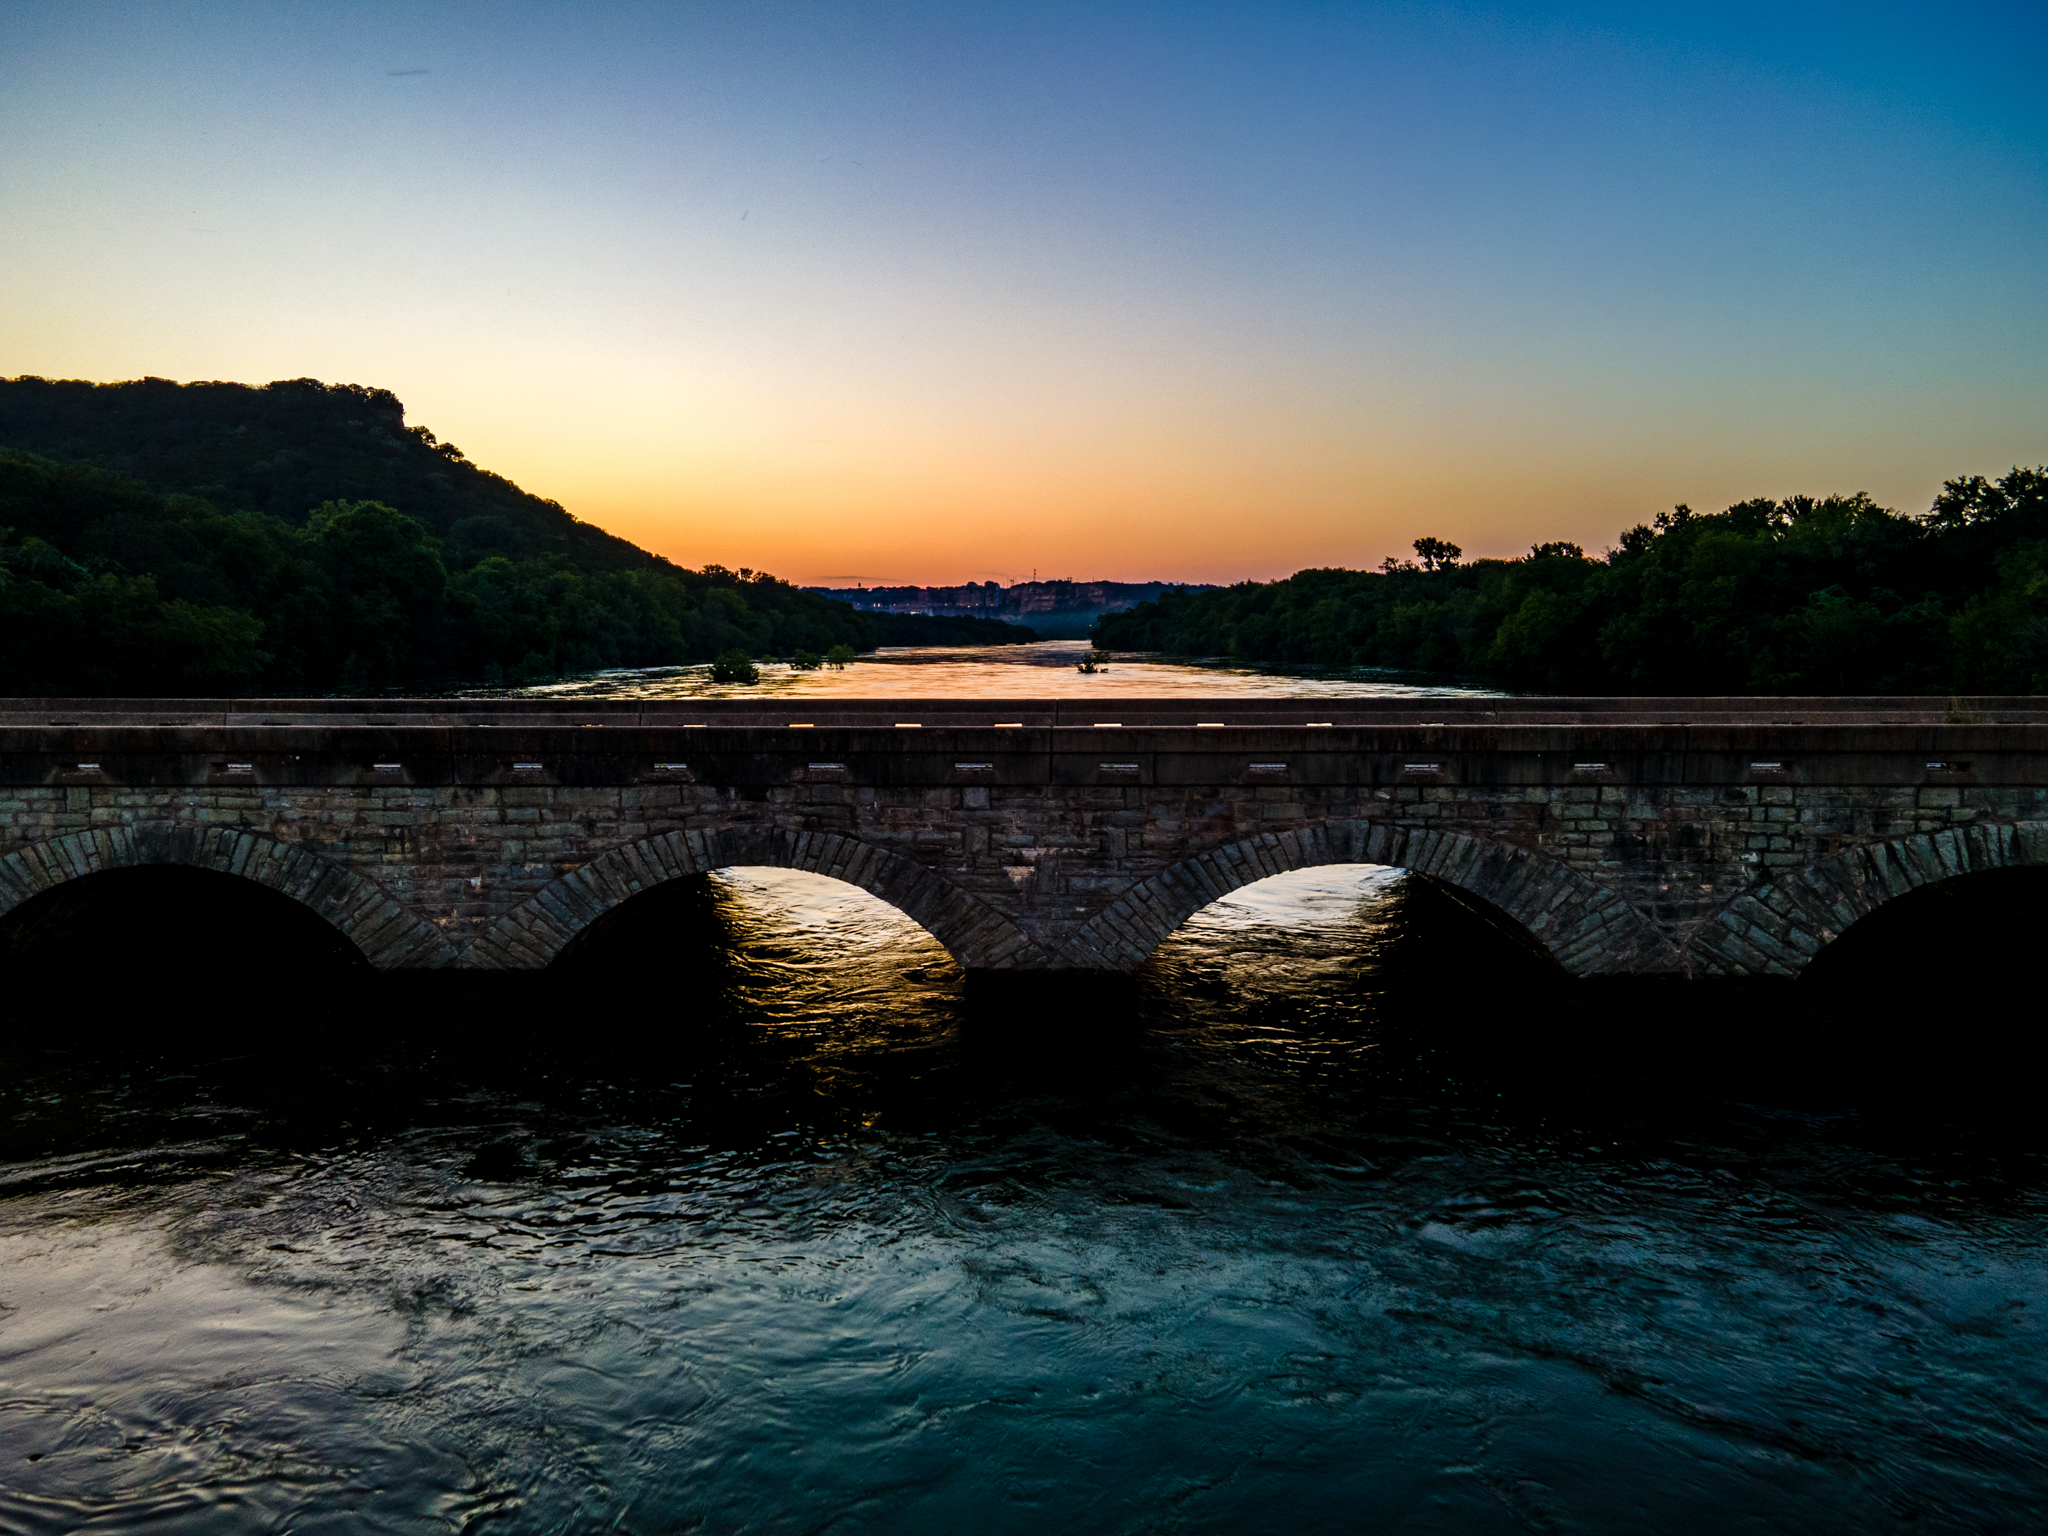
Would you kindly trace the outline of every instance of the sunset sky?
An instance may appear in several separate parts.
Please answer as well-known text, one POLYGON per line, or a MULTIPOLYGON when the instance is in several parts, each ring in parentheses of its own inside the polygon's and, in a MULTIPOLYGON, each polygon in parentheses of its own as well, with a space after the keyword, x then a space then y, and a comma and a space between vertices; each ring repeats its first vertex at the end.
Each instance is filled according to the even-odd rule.
POLYGON ((680 563, 762 567, 804 584, 1083 577, 1233 580, 1328 564, 1371 565, 1426 533, 1493 555, 1564 537, 1596 548, 1670 503, 1856 489, 1922 511, 1944 478, 2048 460, 2048 6, 1024 4, 109 4, 12 0, 0 10, 0 374, 261 381, 300 376, 384 386, 473 459, 680 563))

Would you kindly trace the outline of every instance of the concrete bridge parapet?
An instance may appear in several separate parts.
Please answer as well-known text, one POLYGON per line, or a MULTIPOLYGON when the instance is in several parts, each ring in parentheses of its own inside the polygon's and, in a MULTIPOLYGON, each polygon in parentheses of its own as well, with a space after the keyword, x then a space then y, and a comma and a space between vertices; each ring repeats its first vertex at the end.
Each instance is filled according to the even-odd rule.
POLYGON ((598 700, 0 700, 0 913, 94 871, 144 863, 186 864, 255 879, 321 913, 381 967, 542 967, 607 911, 662 882, 716 867, 761 864, 813 870, 866 888, 913 916, 970 969, 1132 969, 1192 911, 1250 881, 1315 863, 1395 864, 1457 888, 1520 924, 1572 974, 1791 975, 1856 918, 1910 888, 1982 869, 2048 864, 2048 712, 2040 700, 1106 699, 1087 701, 598 700))

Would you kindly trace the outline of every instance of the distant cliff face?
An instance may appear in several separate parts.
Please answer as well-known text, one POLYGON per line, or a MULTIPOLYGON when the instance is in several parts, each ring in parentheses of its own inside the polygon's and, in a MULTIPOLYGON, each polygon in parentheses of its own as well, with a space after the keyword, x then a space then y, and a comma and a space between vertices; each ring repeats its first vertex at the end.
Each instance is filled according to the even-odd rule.
POLYGON ((1180 583, 1051 580, 1017 583, 1006 588, 995 582, 940 587, 814 588, 810 591, 870 611, 950 617, 981 617, 1028 623, 1044 638, 1083 638, 1102 614, 1127 610, 1171 591, 1192 593, 1213 590, 1210 586, 1180 583))

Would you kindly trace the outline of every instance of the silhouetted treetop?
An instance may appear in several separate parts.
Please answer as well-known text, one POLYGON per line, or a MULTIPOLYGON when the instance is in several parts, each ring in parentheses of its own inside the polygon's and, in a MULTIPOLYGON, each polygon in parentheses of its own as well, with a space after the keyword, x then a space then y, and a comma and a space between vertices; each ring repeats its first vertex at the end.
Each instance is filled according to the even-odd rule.
POLYGON ((1462 553, 1460 546, 1434 537, 1425 537, 1414 540, 1413 547, 1423 568, 1431 571, 1450 568, 1456 564, 1462 553))
POLYGON ((1525 559, 1457 562, 1458 549, 1434 538, 1415 541, 1424 568, 1389 558, 1378 571, 1307 570, 1283 581, 1166 598, 1101 620, 1095 636, 1101 646, 1292 665, 1362 666, 1449 674, 1517 689, 1621 693, 2038 692, 2048 688, 2048 470, 2016 468, 1996 482, 1975 476, 1948 482, 1929 514, 1911 518, 1885 508, 1864 494, 1751 499, 1707 515, 1682 505, 1626 530, 1601 559, 1566 541, 1537 543, 1525 559))

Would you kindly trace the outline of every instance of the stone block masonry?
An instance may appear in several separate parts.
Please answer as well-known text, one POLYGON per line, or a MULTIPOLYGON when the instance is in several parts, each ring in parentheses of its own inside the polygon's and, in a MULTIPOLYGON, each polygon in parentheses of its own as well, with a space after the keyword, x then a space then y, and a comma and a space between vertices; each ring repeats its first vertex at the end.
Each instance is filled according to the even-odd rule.
POLYGON ((540 968, 619 903, 668 880, 737 864, 802 868, 859 885, 910 914, 970 969, 1130 971, 1198 908, 1253 880, 1316 864, 1359 862, 1399 866, 1478 898, 1527 929, 1571 974, 1791 975, 1855 920, 1910 889, 1986 869, 2048 864, 2048 715, 2031 700, 1102 700, 1083 708, 1043 701, 231 701, 19 700, 0 703, 0 913, 97 870, 176 863, 231 873, 285 893, 328 919, 380 967, 540 968))

